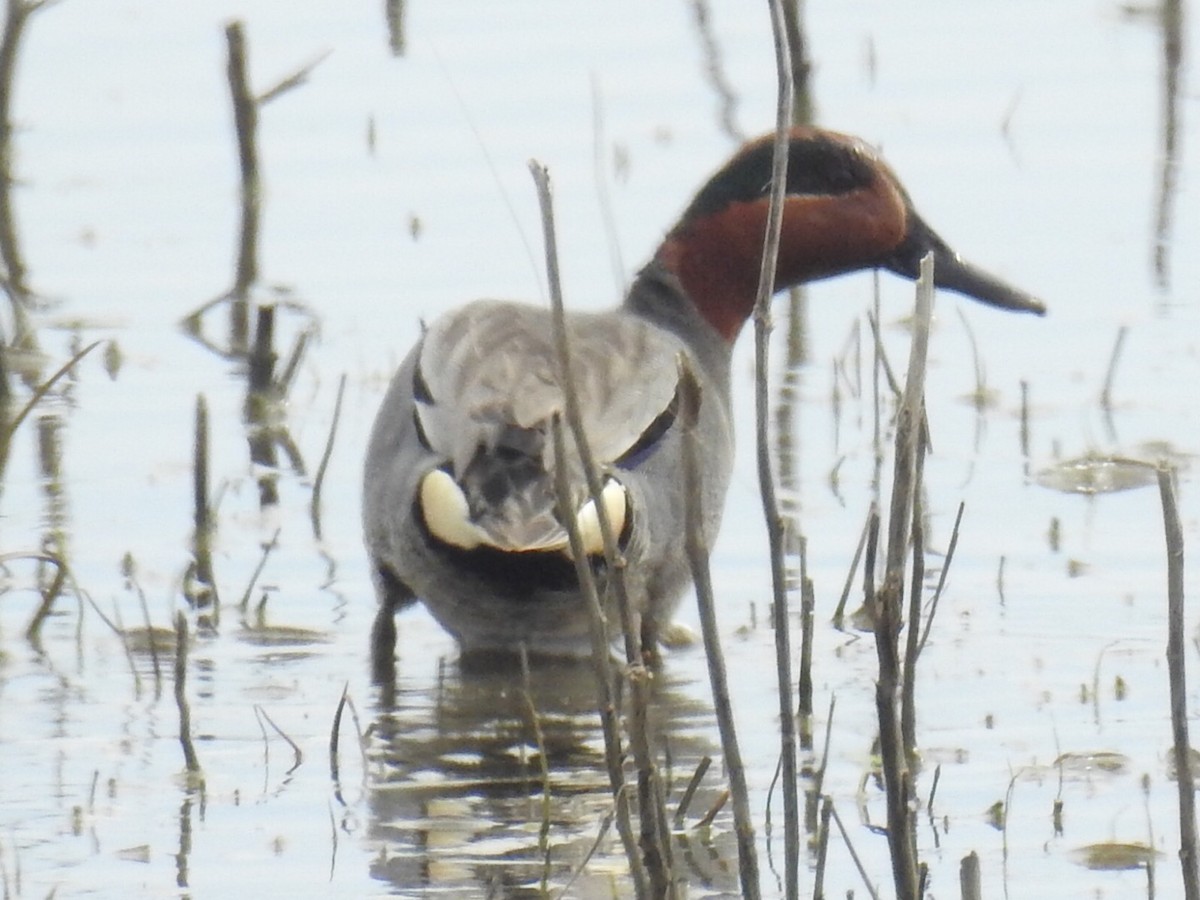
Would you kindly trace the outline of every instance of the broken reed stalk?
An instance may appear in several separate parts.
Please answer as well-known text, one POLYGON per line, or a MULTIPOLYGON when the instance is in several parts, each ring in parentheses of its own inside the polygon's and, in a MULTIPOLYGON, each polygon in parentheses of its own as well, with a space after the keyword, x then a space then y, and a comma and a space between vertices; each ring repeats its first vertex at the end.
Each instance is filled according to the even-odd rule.
POLYGON ((188 628, 186 618, 182 612, 177 612, 175 622, 176 639, 174 671, 174 693, 180 721, 180 741, 187 771, 191 775, 199 774, 201 769, 195 749, 191 732, 190 710, 186 696, 186 681, 188 646, 188 628))
MULTIPOLYGON (((908 370, 896 424, 894 470, 888 529, 884 583, 875 600, 875 632, 879 671, 876 694, 882 762, 886 791, 888 837, 896 895, 902 898, 919 898, 921 892, 912 807, 913 779, 901 725, 904 716, 901 701, 903 687, 899 643, 903 607, 905 559, 909 548, 909 532, 917 491, 919 445, 923 420, 924 386, 933 294, 933 258, 929 253, 921 261, 908 370)), ((917 623, 909 621, 909 629, 917 628, 917 623)))
POLYGON ((568 474, 565 440, 561 418, 555 415, 551 422, 555 464, 554 468, 556 497, 560 508, 560 518, 566 529, 577 578, 591 624, 592 659, 598 690, 598 708, 605 745, 605 757, 613 799, 617 827, 630 867, 636 895, 639 899, 649 896, 647 876, 641 860, 632 826, 631 815, 623 768, 624 755, 616 697, 615 678, 610 658, 611 643, 596 584, 574 513, 568 474))
POLYGON ((195 415, 193 486, 194 498, 194 534, 195 580, 203 587, 194 599, 195 605, 202 608, 212 604, 215 626, 219 612, 212 566, 211 548, 212 526, 209 498, 209 431, 207 402, 204 395, 197 396, 195 415))
POLYGON ((249 390, 254 394, 265 395, 272 386, 276 364, 278 357, 274 347, 276 308, 273 304, 265 304, 257 308, 256 321, 253 344, 248 359, 248 376, 249 390))
POLYGON ((681 796, 674 818, 674 824, 677 829, 682 828, 688 809, 701 782, 712 762, 711 757, 705 755, 701 759, 681 796))
MULTIPOLYGON (((603 542, 606 571, 605 589, 614 593, 621 620, 631 697, 629 721, 630 743, 638 774, 641 850, 654 896, 674 896, 675 889, 671 863, 670 829, 656 765, 650 747, 649 724, 650 678, 645 666, 643 639, 646 622, 638 621, 628 597, 624 575, 625 562, 617 544, 616 533, 602 499, 603 485, 598 467, 588 442, 572 374, 557 253, 557 242, 549 173, 540 162, 530 161, 530 170, 536 186, 541 214, 553 327, 566 425, 570 430, 592 501, 596 509, 603 542)), ((574 519, 573 504, 567 518, 574 519)))
POLYGON ((680 356, 680 420, 682 424, 682 463, 685 492, 685 545, 696 593, 714 706, 733 803, 734 824, 739 858, 739 872, 743 896, 749 900, 760 897, 759 878, 753 821, 751 816, 745 774, 736 733, 723 655, 716 620, 707 548, 702 529, 703 516, 697 440, 695 432, 701 400, 699 385, 685 358, 680 356))
POLYGON ((1174 468, 1164 463, 1156 469, 1163 512, 1168 568, 1168 626, 1167 657, 1177 786, 1179 795, 1180 857, 1186 900, 1200 900, 1200 875, 1198 871, 1195 799, 1187 714, 1184 642, 1184 546, 1181 526, 1173 488, 1174 468))
POLYGON ((982 900, 981 873, 978 853, 972 851, 960 861, 960 887, 962 900, 982 900))
POLYGON ((771 465, 769 438, 769 339, 772 326, 770 305, 774 294, 787 174, 794 88, 786 21, 781 0, 769 0, 777 75, 777 109, 767 221, 754 313, 755 335, 755 382, 756 450, 759 485, 768 538, 773 590, 772 617, 776 649, 777 688, 780 712, 780 745, 784 810, 785 896, 791 900, 799 897, 800 824, 797 775, 796 727, 793 700, 787 588, 784 560, 785 524, 779 509, 771 465))
POLYGON ((227 24, 225 30, 228 53, 227 74, 232 101, 241 177, 241 206, 242 218, 236 269, 234 295, 244 301, 246 289, 258 279, 257 240, 260 199, 260 185, 256 141, 258 106, 249 84, 244 27, 242 21, 234 20, 227 24))
POLYGON ((329 432, 324 449, 315 474, 310 503, 310 518, 314 535, 319 541, 322 537, 320 519, 321 498, 324 480, 327 468, 331 458, 335 439, 339 424, 347 378, 344 372, 340 378, 329 432))

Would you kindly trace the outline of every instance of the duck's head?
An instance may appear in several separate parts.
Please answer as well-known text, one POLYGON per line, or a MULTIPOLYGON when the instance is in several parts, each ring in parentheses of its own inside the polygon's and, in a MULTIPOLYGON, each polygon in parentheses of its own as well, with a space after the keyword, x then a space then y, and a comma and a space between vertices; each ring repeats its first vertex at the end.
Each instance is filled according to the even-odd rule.
MULTIPOLYGON (((921 258, 930 251, 935 255, 935 285, 1004 309, 1045 314, 1043 303, 964 261, 921 219, 895 175, 871 148, 858 139, 830 131, 801 127, 791 131, 786 190, 775 289, 862 269, 883 268, 915 280, 921 258)), ((774 135, 767 135, 748 144, 704 185, 657 251, 656 261, 676 276, 703 316, 730 342, 735 339, 754 307, 769 206, 774 135)))

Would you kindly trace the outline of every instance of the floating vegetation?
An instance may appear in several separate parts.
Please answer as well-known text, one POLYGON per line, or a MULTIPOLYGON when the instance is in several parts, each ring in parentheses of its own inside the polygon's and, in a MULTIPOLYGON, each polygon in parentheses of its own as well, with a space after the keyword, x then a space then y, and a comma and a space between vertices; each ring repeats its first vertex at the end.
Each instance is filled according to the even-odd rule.
POLYGON ((1156 482, 1156 469, 1153 463, 1128 457, 1110 456, 1089 453, 1081 457, 1062 461, 1037 473, 1034 479, 1040 486, 1066 493, 1093 495, 1118 492, 1148 486, 1156 482))
POLYGON ((1086 751, 1084 752, 1067 752, 1060 755, 1054 763, 1065 775, 1118 774, 1125 772, 1129 764, 1129 758, 1121 753, 1110 751, 1086 751))
POLYGON ((1153 848, 1141 843, 1103 842, 1084 846, 1073 851, 1077 861, 1088 869, 1107 871, 1118 871, 1144 868, 1150 865, 1158 854, 1153 848))

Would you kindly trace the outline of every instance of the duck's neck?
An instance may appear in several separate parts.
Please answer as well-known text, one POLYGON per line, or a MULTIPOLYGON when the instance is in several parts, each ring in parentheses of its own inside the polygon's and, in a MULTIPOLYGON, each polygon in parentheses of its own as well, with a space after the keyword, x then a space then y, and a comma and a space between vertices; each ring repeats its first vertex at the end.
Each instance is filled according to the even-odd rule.
POLYGON ((678 277, 655 259, 645 266, 636 276, 624 303, 624 310, 652 322, 658 327, 677 335, 691 350, 695 359, 717 383, 727 386, 732 345, 704 316, 683 287, 678 277))
MULTIPOLYGON (((861 189, 837 195, 791 195, 785 199, 774 290, 875 265, 904 238, 907 203, 890 179, 878 178, 861 189)), ((762 197, 751 202, 735 202, 716 212, 683 221, 668 235, 656 253, 655 261, 678 278, 684 291, 704 319, 729 343, 734 342, 755 307, 769 203, 762 197)))

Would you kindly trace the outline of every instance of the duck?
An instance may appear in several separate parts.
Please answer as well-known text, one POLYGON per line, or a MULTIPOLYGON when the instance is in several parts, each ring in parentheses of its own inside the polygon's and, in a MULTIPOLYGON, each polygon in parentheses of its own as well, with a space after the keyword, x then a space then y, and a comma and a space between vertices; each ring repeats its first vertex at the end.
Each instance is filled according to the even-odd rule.
MULTIPOLYGON (((550 309, 482 298, 429 322, 393 377, 369 435, 364 471, 363 530, 379 607, 370 639, 377 673, 394 660, 397 612, 420 601, 459 645, 461 656, 519 653, 545 657, 588 657, 592 652, 590 623, 557 501, 551 422, 564 410, 550 309)), ((624 560, 625 590, 645 639, 654 641, 692 583, 684 543, 685 499, 681 468, 680 369, 676 358, 685 356, 702 394, 697 422, 703 539, 711 547, 720 525, 734 458, 730 371, 733 346, 754 309, 771 184, 774 134, 747 143, 703 185, 632 283, 620 306, 605 312, 568 312, 564 319, 584 432, 603 475, 603 503, 624 560)), ((879 269, 915 281, 923 255, 935 256, 935 286, 1004 310, 1044 315, 1043 302, 962 259, 919 215, 902 184, 876 151, 861 139, 821 128, 797 127, 789 132, 787 177, 775 290, 861 270, 879 269)), ((602 590, 608 578, 595 505, 576 457, 568 457, 566 479, 590 566, 602 590)), ((611 599, 605 617, 618 621, 611 599)))

